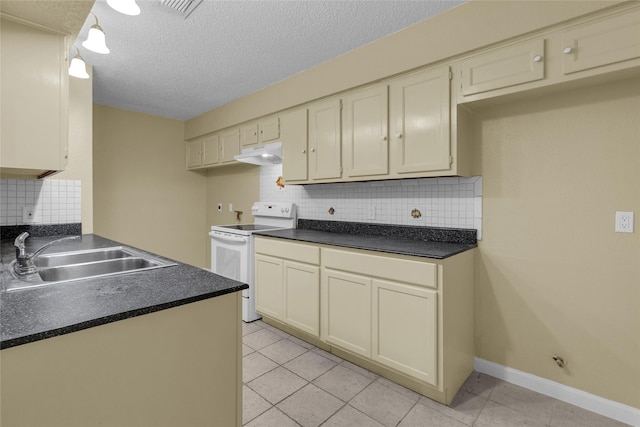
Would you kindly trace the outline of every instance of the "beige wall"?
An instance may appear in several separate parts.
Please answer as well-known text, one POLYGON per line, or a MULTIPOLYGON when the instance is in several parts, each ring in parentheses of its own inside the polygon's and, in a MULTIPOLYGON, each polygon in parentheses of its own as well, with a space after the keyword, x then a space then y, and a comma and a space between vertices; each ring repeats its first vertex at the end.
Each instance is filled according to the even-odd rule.
POLYGON ((187 121, 185 127, 185 139, 190 139, 219 129, 295 106, 351 88, 468 52, 531 31, 559 23, 621 2, 617 0, 603 1, 524 1, 515 2, 503 1, 472 1, 383 38, 249 95, 187 121))
MULTIPOLYGON (((69 154, 68 163, 64 171, 51 177, 51 179, 70 180, 81 180, 82 218, 82 233, 87 234, 93 233, 93 143, 93 111, 92 78, 82 79, 69 77, 69 135, 68 150, 69 154)), ((91 76, 93 71, 89 65, 88 71, 91 76)))
POLYGON ((640 216, 640 79, 636 79, 478 110, 474 116, 475 174, 483 175, 483 236, 476 260, 476 356, 543 377, 640 409, 640 232, 629 234, 614 233, 614 211, 633 211, 640 216), (559 369, 550 357, 555 354, 562 355, 567 363, 566 370, 559 369))
MULTIPOLYGON (((205 233, 210 231, 210 225, 216 225, 253 222, 254 218, 251 214, 251 207, 254 202, 259 201, 259 166, 245 164, 236 165, 209 169, 207 173, 206 196, 207 203, 206 210, 206 226, 205 233), (229 203, 233 203, 233 209, 243 212, 239 222, 236 218, 236 214, 228 210, 229 203), (222 203, 222 212, 217 211, 217 203, 222 203)), ((206 258, 210 265, 210 245, 207 245, 206 258)))
POLYGON ((185 170, 185 149, 183 137, 183 122, 150 115, 96 105, 94 109, 94 233, 196 266, 205 267, 205 246, 208 242, 208 236, 204 233, 205 215, 206 180, 204 175, 185 170))

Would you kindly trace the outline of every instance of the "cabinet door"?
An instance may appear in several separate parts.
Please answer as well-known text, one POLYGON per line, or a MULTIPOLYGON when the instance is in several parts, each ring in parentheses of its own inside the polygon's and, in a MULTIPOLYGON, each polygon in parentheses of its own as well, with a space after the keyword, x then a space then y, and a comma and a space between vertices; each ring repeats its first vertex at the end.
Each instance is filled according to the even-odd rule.
POLYGON ((307 153, 308 133, 308 118, 306 109, 302 109, 285 114, 280 117, 281 125, 281 138, 283 145, 283 162, 282 166, 283 170, 283 176, 286 182, 295 182, 306 181, 308 177, 307 153))
POLYGON ((320 305, 319 274, 319 267, 309 265, 290 261, 284 261, 285 292, 284 313, 284 322, 319 338, 319 309, 320 305))
POLYGON ((451 153, 450 142, 450 76, 448 66, 419 73, 391 82, 391 147, 392 171, 399 174, 405 173, 424 172, 450 169, 450 157, 451 153))
POLYGON ((281 259, 259 254, 255 255, 255 299, 256 311, 268 316, 279 320, 283 320, 283 291, 284 287, 283 262, 281 259))
POLYGON ((310 179, 314 180, 331 179, 340 178, 342 174, 341 159, 341 103, 338 98, 314 104, 309 108, 309 153, 308 162, 310 179))
POLYGON ((544 78, 544 39, 536 39, 466 59, 461 63, 462 75, 461 92, 465 96, 533 81, 544 78))
POLYGON ((240 153, 240 136, 239 129, 235 129, 227 131, 220 133, 220 139, 219 143, 220 147, 220 163, 226 163, 234 161, 234 156, 240 153))
POLYGON ((31 169, 40 171, 63 170, 66 166, 68 134, 68 102, 69 98, 67 65, 65 59, 65 35, 32 27, 8 20, 2 19, 0 27, 0 73, 2 77, 2 89, 0 93, 1 126, 0 167, 5 168, 31 169))
POLYGON ((275 141, 280 137, 280 126, 279 117, 272 118, 258 122, 258 131, 259 143, 267 143, 275 141))
POLYGON ((434 385, 438 384, 437 371, 438 338, 437 311, 437 292, 420 287, 385 281, 373 280, 372 284, 373 292, 373 341, 372 358, 377 361, 388 366, 434 385))
POLYGON ((343 135, 342 139, 345 170, 345 175, 349 177, 380 175, 386 175, 388 171, 388 85, 381 85, 349 94, 343 98, 343 135))
POLYGON ((198 140, 186 141, 186 168, 194 168, 200 166, 202 163, 202 139, 196 139, 198 140))
POLYGON ((594 23, 590 23, 567 31, 562 34, 562 42, 563 54, 562 61, 563 73, 566 74, 611 64, 640 57, 640 11, 633 11, 594 23))
POLYGON ((208 136, 202 139, 201 144, 202 142, 202 160, 201 162, 202 166, 206 166, 216 164, 219 162, 219 137, 217 134, 208 136))
POLYGON ((256 145, 258 142, 258 127, 256 123, 252 123, 252 124, 241 127, 240 131, 241 145, 242 147, 256 145))
POLYGON ((327 342, 351 351, 362 356, 371 357, 371 279, 363 276, 330 270, 325 268, 322 272, 322 338, 327 342))

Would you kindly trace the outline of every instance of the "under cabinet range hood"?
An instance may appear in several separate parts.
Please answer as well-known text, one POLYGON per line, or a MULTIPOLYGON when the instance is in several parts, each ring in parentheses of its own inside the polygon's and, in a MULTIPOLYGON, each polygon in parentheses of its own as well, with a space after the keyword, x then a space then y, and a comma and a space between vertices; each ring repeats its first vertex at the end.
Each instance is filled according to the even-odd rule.
POLYGON ((267 144, 263 146, 243 149, 239 155, 233 156, 236 161, 258 165, 269 165, 282 163, 282 142, 274 142, 276 143, 267 144))

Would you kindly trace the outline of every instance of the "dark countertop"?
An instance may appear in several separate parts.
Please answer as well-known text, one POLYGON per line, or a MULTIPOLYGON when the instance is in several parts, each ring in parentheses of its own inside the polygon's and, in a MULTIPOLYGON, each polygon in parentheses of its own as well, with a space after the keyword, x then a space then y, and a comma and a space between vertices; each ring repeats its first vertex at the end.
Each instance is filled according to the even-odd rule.
MULTIPOLYGON (((82 280, 8 292, 4 291, 9 272, 3 272, 0 294, 0 349, 11 347, 165 309, 247 289, 248 285, 217 275, 207 270, 180 263, 176 265, 148 271, 82 280)), ((115 246, 129 246, 94 235, 83 235, 81 240, 66 241, 48 248, 44 253, 50 253, 115 246)), ((2 266, 5 271, 15 256, 13 241, 2 241, 2 266)), ((29 237, 26 242, 29 253, 42 245, 61 236, 48 237, 29 237)), ((159 258, 168 259, 152 254, 159 258)))
POLYGON ((443 259, 477 247, 475 236, 475 230, 463 230, 426 227, 391 226, 373 224, 357 223, 299 220, 297 229, 293 229, 259 232, 256 235, 343 247, 437 259, 443 259))

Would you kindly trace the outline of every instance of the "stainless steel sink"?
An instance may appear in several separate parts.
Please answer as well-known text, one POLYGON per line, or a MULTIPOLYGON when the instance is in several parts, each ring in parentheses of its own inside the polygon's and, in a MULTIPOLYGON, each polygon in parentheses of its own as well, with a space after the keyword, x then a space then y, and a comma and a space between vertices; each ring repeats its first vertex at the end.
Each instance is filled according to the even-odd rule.
POLYGON ((38 271, 38 274, 43 281, 48 282, 52 282, 67 281, 86 278, 110 275, 127 272, 143 270, 160 267, 161 265, 150 260, 136 257, 129 257, 102 261, 68 265, 46 268, 38 271))
POLYGON ((40 268, 51 267, 90 262, 99 261, 129 257, 133 255, 131 251, 127 251, 122 247, 111 247, 109 248, 96 249, 90 250, 58 253, 42 255, 38 256, 35 261, 35 265, 40 268))
POLYGON ((37 268, 37 273, 19 277, 14 275, 12 280, 6 284, 6 291, 21 290, 86 279, 146 271, 159 268, 174 266, 178 264, 128 247, 119 246, 113 247, 39 255, 34 261, 37 268))

